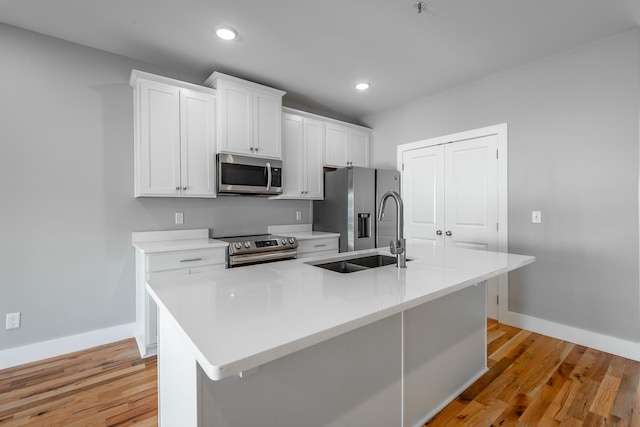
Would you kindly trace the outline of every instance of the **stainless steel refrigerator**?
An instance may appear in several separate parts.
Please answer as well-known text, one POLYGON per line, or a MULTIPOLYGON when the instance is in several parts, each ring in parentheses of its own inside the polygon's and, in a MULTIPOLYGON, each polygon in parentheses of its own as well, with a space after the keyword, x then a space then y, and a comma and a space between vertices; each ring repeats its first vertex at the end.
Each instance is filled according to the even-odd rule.
POLYGON ((378 225, 377 217, 380 200, 384 193, 390 190, 400 192, 400 175, 399 171, 356 167, 350 167, 324 173, 324 183, 325 197, 323 201, 313 201, 313 229, 317 231, 340 232, 340 252, 344 252, 388 246, 390 240, 395 240, 395 227, 396 210, 392 202, 387 204, 384 217, 378 225))

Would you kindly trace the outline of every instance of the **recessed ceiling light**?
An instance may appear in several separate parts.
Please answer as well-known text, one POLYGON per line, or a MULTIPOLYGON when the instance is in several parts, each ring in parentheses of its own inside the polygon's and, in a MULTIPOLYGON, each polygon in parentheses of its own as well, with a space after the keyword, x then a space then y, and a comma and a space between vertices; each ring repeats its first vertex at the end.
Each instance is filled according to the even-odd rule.
POLYGON ((216 28, 216 35, 220 38, 224 40, 229 40, 227 41, 234 40, 237 36, 238 34, 236 30, 231 27, 227 26, 221 26, 216 28))
POLYGON ((371 85, 369 82, 360 82, 355 85, 356 90, 357 89, 363 91, 369 89, 371 85))

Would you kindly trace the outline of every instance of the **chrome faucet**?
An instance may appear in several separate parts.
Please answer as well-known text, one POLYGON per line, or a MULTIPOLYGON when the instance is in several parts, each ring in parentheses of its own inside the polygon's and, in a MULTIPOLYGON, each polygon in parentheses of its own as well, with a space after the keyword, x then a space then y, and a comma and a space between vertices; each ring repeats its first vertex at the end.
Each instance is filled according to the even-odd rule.
POLYGON ((396 255, 397 262, 396 265, 399 268, 406 268, 406 244, 403 233, 404 225, 404 211, 402 198, 396 191, 388 191, 382 196, 380 203, 378 221, 380 221, 384 215, 384 212, 386 201, 390 197, 394 199, 396 203, 396 222, 397 226, 396 233, 396 241, 390 240, 390 249, 391 253, 396 255))

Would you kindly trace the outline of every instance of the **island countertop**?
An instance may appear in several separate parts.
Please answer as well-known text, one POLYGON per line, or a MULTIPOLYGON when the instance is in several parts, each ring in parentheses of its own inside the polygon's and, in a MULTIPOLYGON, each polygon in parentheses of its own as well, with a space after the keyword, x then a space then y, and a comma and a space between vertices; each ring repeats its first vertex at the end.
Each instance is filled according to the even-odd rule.
MULTIPOLYGON (((398 269, 393 265, 345 274, 337 273, 308 264, 321 261, 316 258, 263 264, 194 275, 150 280, 145 287, 156 303, 171 316, 189 344, 196 360, 210 379, 218 380, 247 371, 284 356, 393 315, 534 262, 535 258, 530 256, 452 248, 435 248, 424 245, 408 245, 408 269, 398 269)), ((387 250, 375 249, 323 257, 328 261, 347 258, 360 254, 389 254, 387 250)))

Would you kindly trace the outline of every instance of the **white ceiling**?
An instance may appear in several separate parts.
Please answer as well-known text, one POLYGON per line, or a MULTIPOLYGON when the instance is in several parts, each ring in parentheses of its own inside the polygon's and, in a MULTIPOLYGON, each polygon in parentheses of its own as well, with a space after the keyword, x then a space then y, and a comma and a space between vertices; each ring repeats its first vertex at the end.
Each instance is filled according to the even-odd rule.
POLYGON ((428 0, 429 12, 416 13, 413 0, 147 0, 4 0, 0 2, 0 22, 152 63, 205 79, 215 70, 286 90, 285 104, 336 117, 356 120, 458 85, 626 30, 640 23, 640 0, 428 0), (241 35, 235 42, 225 42, 214 37, 214 28, 225 24, 234 27, 241 35), (373 87, 365 93, 354 90, 353 84, 359 80, 371 81, 373 87))

